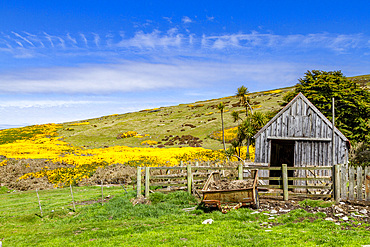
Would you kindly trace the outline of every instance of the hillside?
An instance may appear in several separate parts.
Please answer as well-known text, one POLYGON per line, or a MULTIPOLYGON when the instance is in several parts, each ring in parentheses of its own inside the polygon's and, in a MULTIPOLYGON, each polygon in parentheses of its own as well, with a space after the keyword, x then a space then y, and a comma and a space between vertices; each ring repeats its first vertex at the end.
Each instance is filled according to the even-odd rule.
MULTIPOLYGON (((224 117, 225 128, 234 127, 238 125, 232 121, 231 111, 239 111, 241 116, 244 116, 245 108, 238 105, 239 99, 233 95, 225 98, 202 101, 174 106, 151 109, 130 113, 113 115, 76 122, 64 123, 63 128, 58 131, 59 135, 64 137, 65 141, 76 146, 84 146, 88 148, 96 148, 109 146, 122 145, 133 147, 143 147, 142 142, 148 140, 158 141, 158 144, 154 147, 164 147, 169 147, 190 146, 188 145, 180 145, 180 141, 175 141, 173 137, 189 136, 200 138, 194 142, 205 148, 216 149, 222 149, 221 142, 213 139, 209 137, 213 132, 221 130, 221 124, 220 113, 216 106, 222 101, 226 105, 224 117), (135 131, 141 136, 145 136, 140 138, 135 137, 120 139, 116 139, 119 134, 128 131, 135 131), (81 125, 77 124, 87 122, 89 122, 81 125)), ((248 94, 256 111, 267 111, 280 109, 283 95, 288 91, 293 89, 293 87, 275 90, 248 94)))

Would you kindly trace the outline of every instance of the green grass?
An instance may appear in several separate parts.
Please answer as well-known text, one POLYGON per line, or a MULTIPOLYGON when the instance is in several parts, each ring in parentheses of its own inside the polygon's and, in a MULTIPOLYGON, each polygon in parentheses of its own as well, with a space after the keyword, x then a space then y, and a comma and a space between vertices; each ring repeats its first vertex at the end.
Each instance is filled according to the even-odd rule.
MULTIPOLYGON (((131 188, 127 195, 121 187, 105 187, 104 192, 114 197, 103 206, 99 203, 84 206, 78 205, 75 213, 72 209, 69 188, 44 191, 39 192, 44 212, 44 217, 38 217, 39 212, 36 194, 34 191, 15 193, 0 194, 1 201, 0 208, 0 239, 4 238, 2 246, 318 246, 360 246, 370 243, 370 232, 364 228, 369 225, 364 224, 352 230, 345 230, 331 222, 324 220, 326 214, 320 213, 309 213, 302 209, 294 210, 284 215, 278 216, 272 219, 262 213, 252 214, 252 210, 248 208, 243 208, 223 214, 218 211, 207 213, 196 211, 186 212, 181 209, 195 206, 196 199, 183 192, 178 192, 165 195, 157 193, 152 195, 153 205, 132 205, 130 201, 134 194, 131 188), (210 218, 214 220, 213 224, 203 225, 203 221, 210 218)), ((100 198, 100 187, 77 187, 73 189, 76 201, 83 201, 100 198)))
MULTIPOLYGON (((202 146, 206 148, 217 149, 222 149, 222 143, 209 137, 213 132, 221 130, 221 123, 220 114, 216 106, 221 102, 224 102, 227 110, 224 115, 225 128, 238 126, 232 121, 231 111, 241 111, 246 110, 242 107, 233 107, 232 104, 235 104, 240 100, 236 97, 232 96, 219 99, 215 99, 180 105, 160 108, 155 112, 146 111, 115 115, 92 119, 88 119, 89 125, 71 126, 67 123, 63 124, 63 128, 58 131, 59 135, 64 137, 65 141, 77 146, 85 146, 91 148, 95 148, 107 146, 122 145, 133 147, 142 147, 141 142, 145 140, 153 140, 161 142, 164 137, 171 135, 175 136, 190 135, 200 138, 203 142, 202 146), (149 134, 149 137, 139 138, 132 137, 123 139, 116 139, 118 134, 127 131, 135 131, 141 134, 149 134), (189 124, 196 126, 195 129, 184 125, 189 124), (66 130, 73 127, 74 131, 66 130), (193 105, 198 107, 189 107, 189 105, 193 105), (214 113, 210 115, 205 115, 211 112, 214 113)), ((251 101, 256 105, 262 105, 255 111, 268 111, 280 109, 283 95, 288 91, 293 89, 293 87, 281 89, 280 93, 259 92, 250 94, 251 101)), ((246 113, 239 113, 243 117, 246 113)), ((178 145, 165 147, 178 147, 178 145)))
POLYGON ((331 201, 314 200, 308 199, 301 201, 298 203, 303 207, 309 206, 312 207, 318 207, 325 208, 330 207, 335 203, 331 201))

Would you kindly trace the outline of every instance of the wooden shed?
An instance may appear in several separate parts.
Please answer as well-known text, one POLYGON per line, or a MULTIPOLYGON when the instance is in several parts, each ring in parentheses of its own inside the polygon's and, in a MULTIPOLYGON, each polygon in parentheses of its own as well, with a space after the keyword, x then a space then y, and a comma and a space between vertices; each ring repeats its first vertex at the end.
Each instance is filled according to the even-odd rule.
MULTIPOLYGON (((255 163, 263 163, 267 166, 279 167, 283 164, 290 166, 300 167, 309 166, 329 166, 333 165, 332 158, 332 134, 333 124, 301 93, 300 93, 290 102, 273 118, 254 136, 255 140, 255 163)), ((335 132, 335 157, 334 164, 347 164, 348 160, 348 156, 349 140, 336 128, 334 128, 335 132)), ((288 177, 307 177, 306 171, 288 171, 288 177)), ((281 176, 281 171, 270 171, 270 174, 263 174, 272 177, 277 177, 281 176)), ((331 171, 317 171, 322 174, 315 174, 315 176, 330 176, 331 171)), ((306 181, 294 182, 298 185, 304 185, 306 181)), ((271 181, 271 184, 277 181, 271 181)))

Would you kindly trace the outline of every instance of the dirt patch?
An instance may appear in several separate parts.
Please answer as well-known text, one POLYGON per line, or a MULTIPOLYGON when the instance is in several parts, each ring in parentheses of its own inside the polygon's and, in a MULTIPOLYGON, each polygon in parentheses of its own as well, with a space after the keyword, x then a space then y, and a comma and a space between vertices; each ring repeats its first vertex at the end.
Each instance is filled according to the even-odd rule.
MULTIPOLYGON (((11 191, 15 190, 18 191, 51 189, 55 186, 50 183, 46 177, 38 178, 31 177, 27 179, 18 180, 18 178, 28 173, 35 173, 40 171, 43 169, 52 170, 64 167, 73 167, 70 165, 59 163, 53 163, 46 160, 39 160, 25 159, 21 160, 9 159, 6 166, 0 166, 0 186, 6 186, 11 191)), ((95 174, 89 178, 78 182, 78 185, 100 185, 102 180, 104 184, 125 184, 132 183, 132 178, 136 177, 136 168, 122 165, 112 165, 105 168, 98 168, 95 174)))
POLYGON ((150 200, 142 196, 141 196, 137 198, 132 198, 130 201, 132 204, 134 206, 138 204, 144 204, 148 205, 151 204, 150 200))
POLYGON ((241 189, 245 189, 253 187, 253 182, 255 181, 251 179, 245 180, 233 180, 231 181, 226 179, 223 179, 219 180, 211 182, 208 188, 208 190, 228 190, 241 189))
MULTIPOLYGON (((287 202, 268 198, 270 199, 260 199, 260 207, 258 211, 262 212, 267 212, 268 215, 273 217, 284 214, 288 213, 293 210, 298 209, 303 209, 307 212, 315 214, 319 213, 319 212, 324 214, 324 220, 333 222, 342 226, 340 227, 344 230, 352 229, 360 227, 365 227, 366 229, 370 229, 370 212, 369 207, 358 201, 344 201, 325 208, 319 207, 301 206, 297 200, 291 200, 287 202)), ((306 219, 310 220, 311 222, 319 218, 317 217, 310 217, 308 218, 298 219, 294 222, 300 222, 306 219)), ((262 225, 265 227, 284 224, 283 223, 269 222, 270 223, 262 225)))
POLYGON ((128 184, 132 182, 132 180, 136 175, 136 168, 132 167, 128 167, 124 165, 120 164, 118 165, 113 165, 103 168, 98 168, 96 171, 90 178, 84 179, 82 181, 78 182, 78 185, 82 186, 91 185, 100 185, 103 181, 103 184, 128 184))
POLYGON ((39 189, 40 190, 53 188, 53 184, 49 183, 47 178, 33 178, 18 180, 18 178, 27 173, 32 173, 41 171, 43 168, 48 167, 48 169, 55 169, 61 167, 69 167, 63 164, 57 163, 48 162, 47 160, 40 160, 24 159, 22 160, 8 159, 7 166, 0 166, 0 186, 5 186, 11 190, 23 191, 39 189))

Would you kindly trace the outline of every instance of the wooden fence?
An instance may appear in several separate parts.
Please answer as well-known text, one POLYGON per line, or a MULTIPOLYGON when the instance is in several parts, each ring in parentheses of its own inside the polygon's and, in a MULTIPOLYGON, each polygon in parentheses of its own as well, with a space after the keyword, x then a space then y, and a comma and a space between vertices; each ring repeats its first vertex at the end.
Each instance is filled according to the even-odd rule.
POLYGON ((337 201, 341 200, 363 200, 370 201, 370 168, 362 169, 361 167, 355 168, 342 165, 328 166, 302 167, 288 167, 285 163, 280 167, 275 167, 263 166, 250 163, 246 166, 240 164, 235 167, 221 166, 223 167, 211 166, 201 166, 189 164, 185 166, 167 167, 138 167, 137 172, 137 195, 141 195, 142 183, 145 188, 145 197, 148 197, 151 191, 156 191, 167 192, 175 190, 186 190, 190 193, 197 194, 201 194, 198 190, 202 188, 209 175, 212 171, 220 171, 223 176, 229 179, 237 179, 241 180, 251 178, 250 169, 259 169, 259 195, 267 197, 272 196, 282 197, 283 200, 287 200, 291 197, 322 198, 331 198, 337 201), (289 171, 307 171, 307 177, 300 177, 288 176, 289 171), (269 176, 269 171, 281 171, 281 177, 273 177, 269 176), (321 170, 329 170, 332 176, 317 176, 321 170), (270 184, 270 181, 276 181, 275 184, 270 184), (144 174, 145 180, 141 179, 144 174), (305 181, 300 183, 297 181, 305 181))

